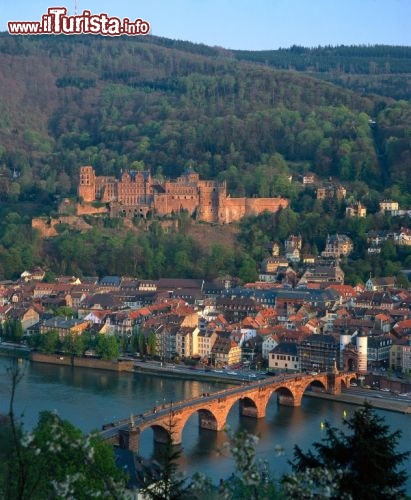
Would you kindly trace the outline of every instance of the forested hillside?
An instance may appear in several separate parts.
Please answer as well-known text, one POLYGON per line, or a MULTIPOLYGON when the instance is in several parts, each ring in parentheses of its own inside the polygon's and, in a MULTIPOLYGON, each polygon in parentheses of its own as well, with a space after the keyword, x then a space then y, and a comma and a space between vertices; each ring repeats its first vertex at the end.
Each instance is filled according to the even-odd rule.
POLYGON ((274 195, 285 189, 284 176, 310 170, 324 177, 333 176, 345 181, 370 181, 375 189, 383 189, 398 183, 403 192, 410 189, 407 183, 409 163, 403 154, 408 149, 409 103, 386 98, 362 95, 293 71, 279 71, 257 64, 239 62, 221 50, 210 56, 165 46, 156 39, 122 38, 114 40, 101 37, 12 37, 5 34, 0 38, 0 120, 1 162, 4 176, 14 172, 19 176, 8 184, 4 178, 0 190, 1 199, 24 199, 40 192, 74 194, 79 165, 92 163, 100 174, 118 174, 123 168, 150 168, 155 175, 177 176, 190 164, 204 178, 226 179, 231 193, 235 195, 261 196, 274 195), (368 126, 371 118, 378 124, 374 131, 368 126), (398 171, 404 172, 404 178, 398 179, 398 171))
MULTIPOLYGON (((61 196, 76 196, 79 166, 93 164, 98 175, 117 175, 124 169, 150 169, 155 177, 175 177, 191 166, 202 178, 226 180, 231 196, 285 196, 291 199, 293 214, 312 206, 313 197, 306 201, 298 183, 302 173, 314 172, 320 180, 337 179, 348 187, 351 196, 367 195, 370 206, 377 206, 378 197, 394 197, 404 206, 411 203, 411 194, 409 48, 377 47, 328 48, 312 50, 297 47, 264 53, 234 51, 153 37, 122 37, 111 39, 95 36, 69 36, 13 37, 3 32, 0 36, 0 199, 4 223, 0 229, 1 276, 11 277, 35 261, 44 261, 54 271, 96 273, 128 271, 126 258, 133 246, 108 238, 119 261, 107 262, 104 250, 97 253, 78 236, 69 243, 64 239, 65 227, 56 242, 43 245, 35 235, 20 229, 34 215, 54 213, 61 196), (71 262, 63 258, 72 244, 89 248, 89 260, 73 255, 71 262)), ((178 263, 169 255, 165 264, 165 238, 161 235, 162 252, 147 267, 142 264, 151 251, 148 237, 132 244, 140 248, 131 268, 149 277, 165 271, 187 276, 233 271, 241 266, 231 249, 226 254, 220 247, 209 250, 215 257, 214 267, 209 267, 202 249, 189 242, 178 263)), ((243 275, 251 275, 254 263, 238 248, 243 264, 243 275)), ((308 229, 313 245, 321 236, 308 229)), ((176 238, 170 249, 183 248, 182 242, 176 238)))
POLYGON ((316 77, 321 78, 351 89, 362 94, 371 93, 392 97, 398 99, 409 99, 411 90, 411 47, 397 46, 373 45, 369 46, 346 46, 309 48, 294 46, 288 49, 283 49, 268 51, 235 51, 234 54, 237 60, 248 60, 266 65, 278 69, 286 69, 309 73, 316 77))

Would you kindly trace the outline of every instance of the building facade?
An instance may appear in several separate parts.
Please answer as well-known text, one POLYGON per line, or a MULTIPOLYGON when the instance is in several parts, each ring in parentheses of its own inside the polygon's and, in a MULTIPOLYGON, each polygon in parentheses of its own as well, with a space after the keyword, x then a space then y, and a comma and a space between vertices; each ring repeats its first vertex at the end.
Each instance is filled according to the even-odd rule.
POLYGON ((393 345, 392 345, 390 350, 389 365, 390 369, 398 372, 409 373, 411 372, 411 334, 401 342, 397 342, 393 345))
POLYGON ((326 240, 325 250, 320 254, 324 257, 329 257, 338 258, 349 255, 353 249, 353 242, 349 237, 345 235, 336 234, 334 235, 329 235, 326 240))
POLYGON ((78 190, 78 196, 83 203, 89 203, 98 202, 107 204, 111 216, 140 217, 145 218, 150 211, 159 216, 169 215, 185 210, 192 216, 201 221, 213 223, 228 223, 236 221, 248 215, 256 215, 266 211, 275 212, 288 206, 288 200, 280 197, 274 198, 231 198, 227 193, 226 182, 200 180, 198 174, 192 171, 186 171, 183 175, 172 181, 157 181, 153 179, 149 171, 127 171, 122 173, 120 179, 109 176, 96 176, 94 168, 90 166, 81 166, 78 190))
POLYGON ((268 366, 270 371, 300 371, 300 362, 298 354, 298 346, 296 343, 286 342, 282 342, 275 347, 269 354, 268 362, 268 366))
POLYGON ((301 371, 312 371, 321 372, 325 371, 332 372, 339 358, 339 343, 332 335, 318 334, 312 334, 301 342, 299 348, 299 356, 301 368, 301 371))

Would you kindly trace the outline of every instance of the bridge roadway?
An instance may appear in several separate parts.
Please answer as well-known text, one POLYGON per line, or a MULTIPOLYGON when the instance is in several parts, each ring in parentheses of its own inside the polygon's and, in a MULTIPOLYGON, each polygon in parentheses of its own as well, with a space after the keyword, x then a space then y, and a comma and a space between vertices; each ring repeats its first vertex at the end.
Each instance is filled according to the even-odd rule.
POLYGON ((239 401, 240 415, 255 418, 264 418, 266 414, 266 407, 272 395, 276 393, 279 405, 300 406, 304 392, 310 387, 331 394, 340 394, 342 388, 350 388, 350 382, 357 378, 356 372, 324 373, 310 374, 302 373, 276 376, 253 382, 245 382, 243 385, 211 393, 203 393, 202 396, 175 402, 167 403, 138 415, 132 415, 128 418, 104 425, 100 434, 104 440, 118 446, 137 452, 141 433, 148 428, 153 429, 154 441, 166 444, 171 437, 173 444, 181 444, 184 427, 189 419, 194 413, 199 413, 199 427, 220 432, 225 428, 228 415, 233 405, 239 401))

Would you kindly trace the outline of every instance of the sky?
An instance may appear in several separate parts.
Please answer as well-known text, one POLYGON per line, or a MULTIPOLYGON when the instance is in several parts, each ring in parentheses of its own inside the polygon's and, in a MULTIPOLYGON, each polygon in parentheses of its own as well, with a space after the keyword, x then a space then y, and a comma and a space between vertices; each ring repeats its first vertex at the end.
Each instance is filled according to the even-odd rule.
MULTIPOLYGON (((77 0, 77 13, 87 9, 93 14, 105 13, 119 18, 142 19, 149 23, 153 35, 231 49, 262 50, 285 48, 295 45, 310 47, 329 45, 356 45, 383 44, 411 46, 411 0, 110 0, 77 0)), ((67 7, 69 14, 74 14, 75 0, 0 0, 0 31, 7 31, 7 21, 39 21, 49 7, 67 7)))

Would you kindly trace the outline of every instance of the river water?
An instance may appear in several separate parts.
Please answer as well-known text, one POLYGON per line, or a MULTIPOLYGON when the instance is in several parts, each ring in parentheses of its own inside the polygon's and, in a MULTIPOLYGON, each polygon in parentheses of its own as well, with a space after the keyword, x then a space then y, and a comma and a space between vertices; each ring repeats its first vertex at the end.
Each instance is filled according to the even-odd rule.
MULTIPOLYGON (((223 389, 226 385, 201 381, 187 381, 142 374, 123 373, 23 362, 22 367, 24 375, 18 386, 15 403, 15 416, 21 416, 26 431, 36 426, 39 412, 43 410, 55 410, 60 416, 85 432, 101 428, 102 424, 125 418, 132 414, 139 414, 165 402, 176 401, 223 389)), ((324 433, 321 423, 327 421, 333 426, 343 428, 343 416, 352 414, 359 406, 314 398, 304 397, 301 408, 279 407, 274 396, 268 406, 266 418, 257 420, 239 417, 238 407, 234 406, 230 412, 228 424, 233 432, 240 428, 245 428, 261 437, 257 447, 257 457, 267 461, 274 478, 290 471, 288 460, 292 458, 293 447, 296 443, 306 452, 315 441, 320 441, 324 433), (284 449, 282 455, 277 453, 278 448, 284 449)), ((181 470, 189 476, 198 470, 216 481, 229 476, 234 469, 233 459, 225 450, 224 445, 227 441, 227 434, 223 431, 218 433, 199 429, 197 416, 193 415, 188 421, 183 433, 183 451, 180 461, 181 470)), ((411 449, 411 415, 381 410, 376 410, 379 415, 383 416, 392 431, 400 429, 403 435, 398 449, 402 451, 411 449)), ((10 388, 10 380, 6 372, 11 363, 8 358, 0 356, 0 414, 8 411, 10 388)), ((154 444, 152 430, 146 430, 141 437, 139 453, 145 457, 156 457, 158 450, 154 444)), ((407 490, 411 495, 411 458, 406 465, 408 476, 407 490)))

